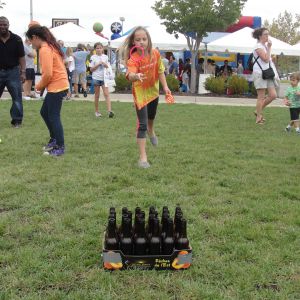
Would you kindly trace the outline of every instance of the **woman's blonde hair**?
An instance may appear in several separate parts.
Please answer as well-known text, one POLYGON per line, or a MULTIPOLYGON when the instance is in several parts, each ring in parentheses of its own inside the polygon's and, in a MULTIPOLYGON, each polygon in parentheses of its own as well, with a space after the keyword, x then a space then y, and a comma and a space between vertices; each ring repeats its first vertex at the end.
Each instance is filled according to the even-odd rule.
MULTIPOLYGON (((125 65, 127 65, 127 61, 129 60, 130 56, 130 50, 133 46, 134 48, 134 41, 135 33, 140 30, 142 30, 146 33, 148 40, 148 46, 147 50, 148 50, 150 56, 151 56, 152 50, 152 43, 150 35, 148 31, 145 27, 141 26, 138 26, 133 29, 133 30, 128 36, 124 42, 119 48, 118 50, 117 50, 120 56, 120 59, 124 61, 125 65)), ((134 53, 136 51, 135 49, 134 53)))
POLYGON ((71 47, 67 47, 66 51, 66 55, 69 56, 71 56, 73 53, 73 49, 71 47))

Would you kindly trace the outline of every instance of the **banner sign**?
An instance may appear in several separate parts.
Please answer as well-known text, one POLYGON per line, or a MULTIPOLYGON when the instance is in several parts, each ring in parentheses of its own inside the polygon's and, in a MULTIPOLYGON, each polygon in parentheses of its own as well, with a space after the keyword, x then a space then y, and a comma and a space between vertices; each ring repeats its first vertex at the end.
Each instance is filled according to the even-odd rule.
POLYGON ((79 19, 75 18, 77 19, 59 18, 52 18, 52 28, 55 27, 60 26, 67 23, 71 22, 77 25, 79 25, 79 19))

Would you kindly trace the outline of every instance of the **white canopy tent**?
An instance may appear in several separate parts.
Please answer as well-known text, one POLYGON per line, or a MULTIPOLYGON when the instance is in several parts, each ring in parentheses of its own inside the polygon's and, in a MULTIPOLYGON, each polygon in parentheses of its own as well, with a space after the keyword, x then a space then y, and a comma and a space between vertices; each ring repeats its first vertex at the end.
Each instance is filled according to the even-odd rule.
MULTIPOLYGON (((180 34, 178 38, 177 38, 173 35, 168 33, 164 25, 156 25, 158 26, 154 26, 146 27, 151 37, 152 44, 154 48, 157 47, 161 50, 166 51, 173 51, 188 50, 187 40, 184 35, 180 34)), ((110 44, 111 48, 115 49, 120 47, 127 37, 128 36, 123 36, 123 37, 113 40, 111 40, 110 44)))
MULTIPOLYGON (((223 37, 207 44, 208 51, 226 52, 233 53, 251 53, 255 47, 256 41, 252 36, 253 28, 246 27, 242 29, 230 34, 223 37)), ((273 37, 269 37, 272 41, 272 54, 279 55, 281 54, 293 56, 300 56, 300 49, 296 49, 292 46, 273 37)))
POLYGON ((292 46, 294 49, 300 50, 300 42, 292 46))
POLYGON ((65 46, 70 47, 76 47, 79 43, 86 44, 84 45, 89 44, 93 47, 94 43, 98 42, 102 42, 103 46, 107 46, 109 41, 103 37, 99 36, 92 31, 84 28, 73 23, 70 22, 56 27, 50 29, 50 30, 57 40, 61 40, 63 41, 65 46))

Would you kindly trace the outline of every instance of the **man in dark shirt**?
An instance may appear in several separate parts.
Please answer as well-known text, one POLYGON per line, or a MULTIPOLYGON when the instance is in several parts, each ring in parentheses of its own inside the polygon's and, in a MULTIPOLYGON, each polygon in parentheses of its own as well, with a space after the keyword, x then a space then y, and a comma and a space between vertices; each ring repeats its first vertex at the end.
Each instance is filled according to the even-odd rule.
POLYGON ((175 57, 172 53, 171 56, 169 58, 169 74, 171 74, 175 75, 176 78, 178 75, 178 64, 175 59, 175 57))
POLYGON ((0 19, 0 98, 6 86, 12 98, 12 105, 10 111, 11 116, 12 120, 11 123, 14 128, 19 128, 22 122, 23 116, 22 93, 22 87, 21 83, 25 81, 26 69, 25 56, 23 43, 21 38, 17 35, 9 31, 9 22, 7 18, 2 16, 0 19))
POLYGON ((220 75, 227 77, 232 75, 232 70, 231 66, 228 65, 228 60, 224 60, 224 65, 220 67, 220 72, 219 70, 220 75))

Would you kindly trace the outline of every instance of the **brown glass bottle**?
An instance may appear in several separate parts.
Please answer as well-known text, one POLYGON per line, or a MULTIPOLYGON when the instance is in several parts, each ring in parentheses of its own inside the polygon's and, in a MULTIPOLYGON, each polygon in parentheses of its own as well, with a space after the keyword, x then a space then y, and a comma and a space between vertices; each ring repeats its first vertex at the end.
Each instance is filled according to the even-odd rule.
POLYGON ((133 253, 133 243, 131 235, 131 220, 127 218, 123 221, 121 237, 120 242, 120 250, 126 255, 132 255, 133 253))
POLYGON ((146 235, 148 239, 149 240, 150 240, 153 232, 153 220, 155 219, 155 215, 153 214, 149 214, 148 222, 146 226, 146 235))
POLYGON ((183 214, 181 213, 176 213, 174 219, 174 237, 176 240, 179 236, 181 221, 183 217, 183 214))
POLYGON ((135 230, 134 249, 134 254, 137 255, 144 255, 146 254, 147 246, 147 242, 145 232, 145 220, 143 219, 137 219, 135 230))
POLYGON ((159 255, 161 251, 161 241, 159 231, 159 220, 158 218, 154 218, 153 221, 153 225, 151 238, 149 242, 149 254, 152 255, 159 255))
POLYGON ((187 237, 187 223, 186 219, 181 219, 180 230, 179 235, 175 243, 175 248, 178 250, 188 249, 189 247, 189 241, 187 237))
POLYGON ((168 224, 169 214, 170 213, 167 212, 163 213, 161 221, 161 237, 163 241, 166 236, 166 233, 168 224))
POLYGON ((170 217, 168 220, 167 227, 166 235, 163 241, 162 242, 162 254, 167 255, 169 255, 173 253, 174 248, 174 244, 173 227, 173 221, 170 217))
POLYGON ((118 250, 119 248, 119 244, 116 227, 116 220, 112 218, 111 217, 108 221, 108 224, 105 237, 105 249, 108 250, 118 250))

